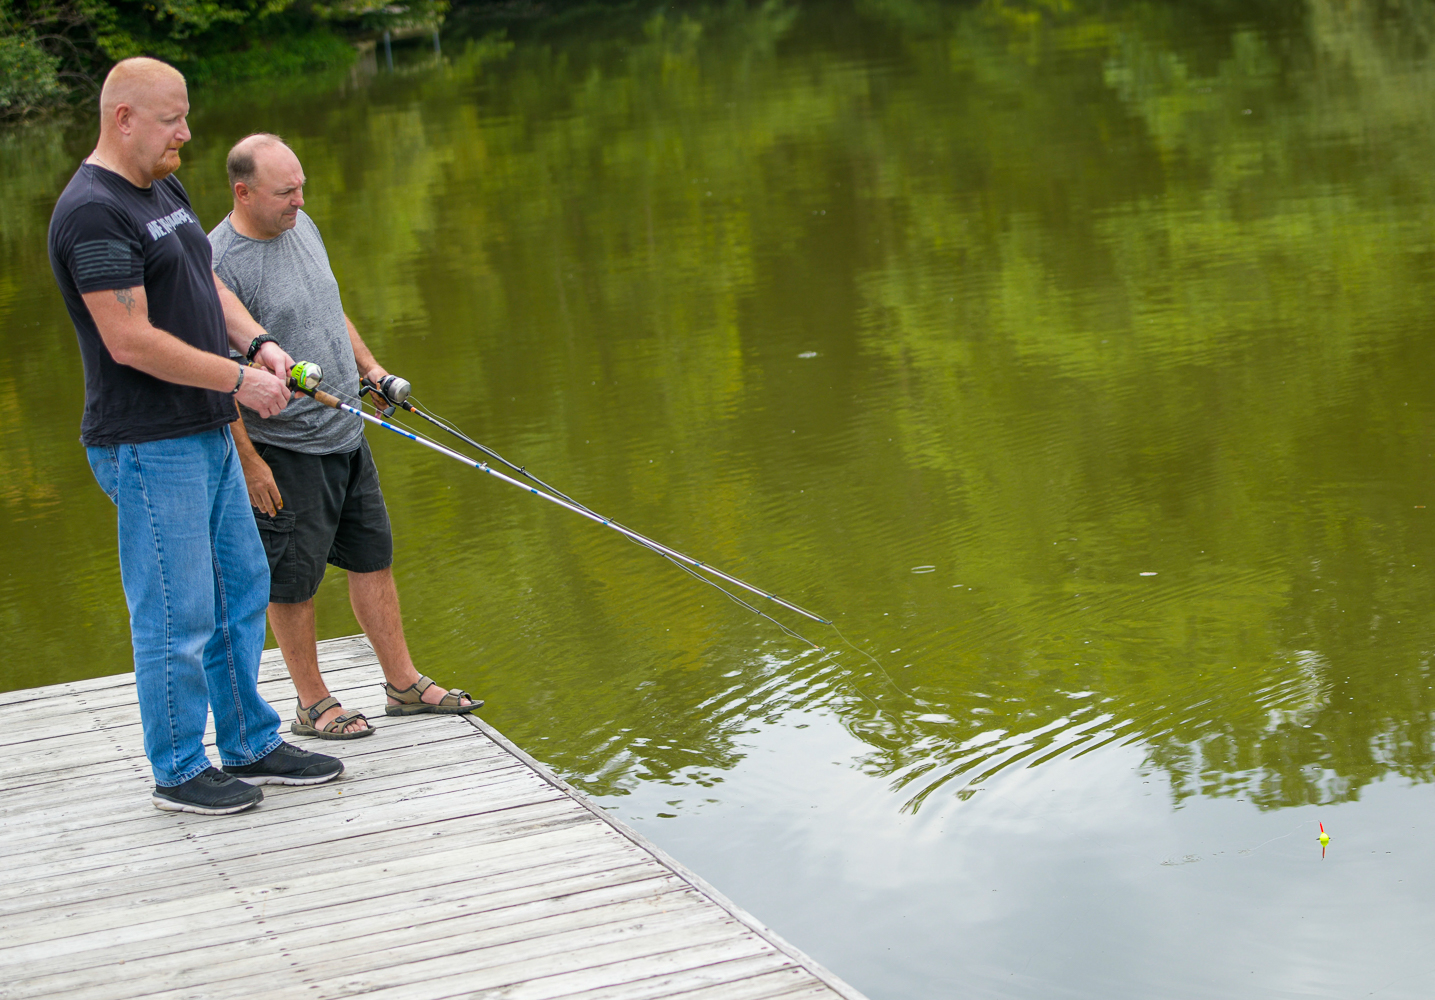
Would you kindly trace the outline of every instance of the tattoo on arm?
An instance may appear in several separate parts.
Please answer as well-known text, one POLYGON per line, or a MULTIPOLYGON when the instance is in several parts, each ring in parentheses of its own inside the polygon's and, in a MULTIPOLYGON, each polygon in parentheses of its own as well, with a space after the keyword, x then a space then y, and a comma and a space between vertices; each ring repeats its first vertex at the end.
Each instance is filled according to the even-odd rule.
POLYGON ((135 299, 129 289, 116 289, 114 293, 118 302, 126 308, 127 315, 132 313, 133 307, 135 303, 135 299))

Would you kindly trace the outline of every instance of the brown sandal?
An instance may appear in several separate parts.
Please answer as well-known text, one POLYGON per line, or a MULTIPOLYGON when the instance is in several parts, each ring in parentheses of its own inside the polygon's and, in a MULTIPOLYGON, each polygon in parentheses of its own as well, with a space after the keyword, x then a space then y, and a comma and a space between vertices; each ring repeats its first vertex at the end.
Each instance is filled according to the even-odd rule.
POLYGON ((402 716, 427 713, 436 714, 467 714, 482 706, 483 700, 474 698, 466 692, 451 690, 436 704, 429 704, 422 701, 422 693, 435 683, 429 678, 421 675, 418 681, 409 687, 401 690, 386 682, 384 686, 386 696, 400 703, 386 705, 385 711, 388 716, 402 716), (462 704, 465 700, 470 703, 462 704))
POLYGON ((341 707, 340 702, 332 695, 317 702, 312 706, 306 707, 296 699, 299 714, 301 718, 307 717, 307 722, 295 721, 291 723, 291 731, 294 735, 314 737, 327 740, 350 740, 372 735, 375 730, 361 711, 343 712, 321 729, 315 727, 314 723, 327 711, 334 707, 341 707), (345 728, 352 723, 361 720, 365 723, 365 729, 349 732, 345 728))

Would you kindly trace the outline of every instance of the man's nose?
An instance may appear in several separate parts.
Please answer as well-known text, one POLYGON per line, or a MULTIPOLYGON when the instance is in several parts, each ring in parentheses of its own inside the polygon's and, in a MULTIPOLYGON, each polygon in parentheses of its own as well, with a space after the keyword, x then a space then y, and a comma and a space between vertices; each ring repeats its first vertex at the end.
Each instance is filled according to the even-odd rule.
POLYGON ((182 142, 188 142, 191 138, 191 134, 186 121, 181 121, 179 132, 176 137, 182 142))

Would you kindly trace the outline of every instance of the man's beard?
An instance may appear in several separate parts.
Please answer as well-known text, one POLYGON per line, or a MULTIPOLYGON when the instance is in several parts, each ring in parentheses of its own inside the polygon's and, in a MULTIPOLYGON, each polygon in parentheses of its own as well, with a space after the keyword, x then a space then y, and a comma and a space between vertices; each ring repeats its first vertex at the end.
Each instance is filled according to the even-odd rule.
POLYGON ((160 180, 175 172, 181 164, 181 159, 177 151, 166 150, 164 156, 152 167, 150 172, 153 180, 160 180))

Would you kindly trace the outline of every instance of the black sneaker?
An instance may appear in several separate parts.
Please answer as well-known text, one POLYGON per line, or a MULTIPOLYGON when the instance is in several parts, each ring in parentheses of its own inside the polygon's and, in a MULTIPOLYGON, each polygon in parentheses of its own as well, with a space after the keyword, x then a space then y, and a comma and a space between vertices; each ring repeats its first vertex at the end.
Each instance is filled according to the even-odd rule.
POLYGON ((202 773, 176 786, 156 786, 151 798, 155 807, 165 811, 179 811, 210 815, 222 815, 240 812, 259 804, 263 798, 262 790, 239 780, 210 766, 202 773))
POLYGON ((306 785, 322 783, 338 777, 344 770, 343 762, 338 758, 305 750, 282 742, 275 750, 251 764, 234 766, 225 765, 223 769, 225 773, 253 785, 273 784, 306 785))

